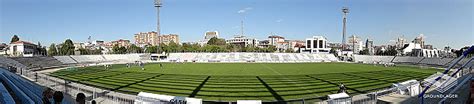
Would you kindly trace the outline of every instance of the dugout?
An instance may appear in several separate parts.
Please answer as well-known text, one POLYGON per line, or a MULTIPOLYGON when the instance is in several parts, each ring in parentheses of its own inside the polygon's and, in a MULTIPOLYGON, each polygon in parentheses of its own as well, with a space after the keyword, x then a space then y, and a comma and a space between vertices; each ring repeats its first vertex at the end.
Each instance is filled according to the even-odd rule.
POLYGON ((158 54, 151 54, 150 57, 151 60, 155 61, 159 60, 163 60, 167 58, 167 56, 166 55, 158 54))

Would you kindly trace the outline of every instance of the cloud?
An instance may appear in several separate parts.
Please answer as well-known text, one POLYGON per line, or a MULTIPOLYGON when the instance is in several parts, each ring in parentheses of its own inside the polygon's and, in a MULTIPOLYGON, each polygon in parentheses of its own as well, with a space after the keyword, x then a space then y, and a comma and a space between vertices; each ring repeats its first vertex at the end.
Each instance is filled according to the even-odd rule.
POLYGON ((251 7, 247 7, 238 11, 239 15, 241 13, 244 13, 248 11, 254 9, 251 7))
POLYGON ((279 19, 275 21, 275 22, 279 23, 283 21, 283 19, 279 19))

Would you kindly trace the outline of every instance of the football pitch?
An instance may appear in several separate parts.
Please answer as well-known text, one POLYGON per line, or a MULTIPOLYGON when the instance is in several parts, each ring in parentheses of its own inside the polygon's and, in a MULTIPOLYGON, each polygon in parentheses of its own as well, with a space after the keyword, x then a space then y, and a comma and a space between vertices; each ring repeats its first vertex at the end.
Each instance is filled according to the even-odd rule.
POLYGON ((146 64, 144 71, 140 67, 135 65, 129 68, 124 65, 112 65, 108 70, 103 66, 94 66, 82 68, 73 68, 61 70, 50 74, 50 75, 68 80, 114 91, 132 94, 136 94, 141 91, 145 92, 168 95, 200 98, 204 101, 221 101, 252 100, 275 101, 288 101, 304 99, 313 100, 320 100, 325 99, 325 95, 337 93, 339 84, 344 82, 350 95, 367 93, 389 87, 394 83, 401 82, 412 79, 421 80, 440 70, 435 69, 406 66, 397 66, 389 67, 361 64, 339 63, 162 63, 163 68, 158 64, 146 64))

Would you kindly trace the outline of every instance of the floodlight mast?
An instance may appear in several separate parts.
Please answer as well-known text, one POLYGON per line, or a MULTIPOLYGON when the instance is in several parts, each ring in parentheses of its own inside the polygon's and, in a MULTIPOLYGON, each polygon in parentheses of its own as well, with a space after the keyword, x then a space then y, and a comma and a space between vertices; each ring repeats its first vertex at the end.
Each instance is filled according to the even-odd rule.
POLYGON ((345 41, 346 37, 346 29, 347 15, 349 13, 349 9, 347 7, 343 7, 342 11, 343 13, 343 26, 342 39, 342 43, 341 41, 342 47, 341 51, 343 51, 345 49, 346 43, 346 39, 345 41))
POLYGON ((159 44, 158 45, 162 42, 160 36, 161 35, 160 31, 161 33, 160 28, 160 7, 162 7, 162 5, 161 0, 154 0, 154 5, 157 9, 157 30, 158 40, 159 44))

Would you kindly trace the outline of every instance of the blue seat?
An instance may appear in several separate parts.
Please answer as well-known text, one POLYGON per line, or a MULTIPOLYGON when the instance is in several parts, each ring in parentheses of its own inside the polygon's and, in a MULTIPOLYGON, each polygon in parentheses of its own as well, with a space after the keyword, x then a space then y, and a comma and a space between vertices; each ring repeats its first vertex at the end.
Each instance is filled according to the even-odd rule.
POLYGON ((36 103, 24 92, 19 88, 10 80, 5 76, 10 76, 8 75, 4 72, 0 71, 1 75, 0 73, 0 79, 1 79, 6 82, 9 87, 10 87, 17 97, 18 98, 19 98, 22 104, 32 104, 36 103))
POLYGON ((42 102, 41 99, 41 94, 42 93, 38 94, 34 92, 35 88, 33 88, 29 85, 25 85, 27 84, 23 81, 20 81, 23 79, 19 79, 17 76, 13 75, 6 75, 11 79, 11 83, 12 82, 26 94, 35 102, 41 103, 42 102))
POLYGON ((0 103, 5 104, 15 104, 15 102, 11 95, 9 93, 5 86, 1 83, 0 84, 0 96, 1 100, 0 98, 0 103))

